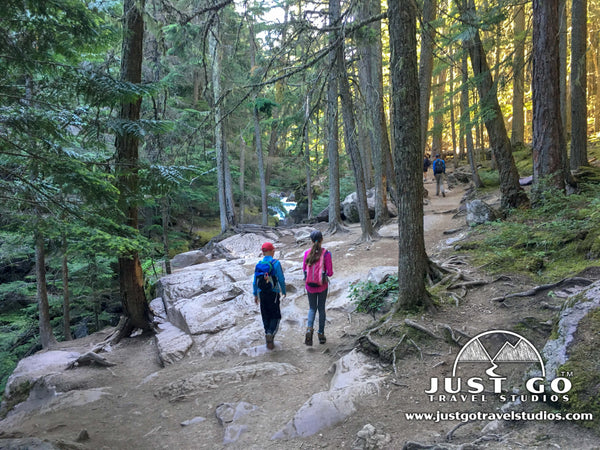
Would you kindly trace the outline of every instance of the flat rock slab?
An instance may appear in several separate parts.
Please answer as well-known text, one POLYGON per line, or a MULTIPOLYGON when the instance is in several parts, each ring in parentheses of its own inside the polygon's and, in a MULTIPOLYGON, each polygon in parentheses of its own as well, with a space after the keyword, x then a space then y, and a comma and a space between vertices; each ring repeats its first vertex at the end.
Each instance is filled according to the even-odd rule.
POLYGON ((158 397, 167 397, 172 401, 176 399, 180 399, 200 393, 206 389, 215 388, 222 384, 242 383, 258 377, 278 377, 290 374, 296 374, 302 372, 299 368, 287 363, 267 362, 263 362, 239 367, 235 367, 227 369, 203 372, 186 379, 181 379, 170 384, 158 390, 155 395, 158 397))

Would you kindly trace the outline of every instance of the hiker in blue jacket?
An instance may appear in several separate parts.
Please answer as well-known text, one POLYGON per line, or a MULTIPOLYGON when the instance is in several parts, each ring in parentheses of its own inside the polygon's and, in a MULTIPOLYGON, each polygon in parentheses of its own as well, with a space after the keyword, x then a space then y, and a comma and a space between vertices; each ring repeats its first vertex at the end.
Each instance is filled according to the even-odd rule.
POLYGON ((257 265, 253 281, 253 292, 255 303, 260 305, 261 314, 265 332, 266 346, 269 350, 274 348, 274 337, 278 330, 279 323, 281 318, 280 305, 281 300, 286 297, 286 290, 285 279, 280 261, 273 258, 275 250, 273 244, 269 242, 265 242, 261 248, 263 254, 263 258, 257 265), (258 268, 261 263, 265 263, 269 269, 268 283, 264 281, 266 279, 257 273, 258 268))
POLYGON ((443 179, 445 174, 446 167, 445 166, 445 160, 441 159, 440 154, 436 154, 432 165, 434 176, 436 180, 436 196, 439 196, 441 190, 441 192, 443 197, 445 197, 445 192, 443 183, 443 179))

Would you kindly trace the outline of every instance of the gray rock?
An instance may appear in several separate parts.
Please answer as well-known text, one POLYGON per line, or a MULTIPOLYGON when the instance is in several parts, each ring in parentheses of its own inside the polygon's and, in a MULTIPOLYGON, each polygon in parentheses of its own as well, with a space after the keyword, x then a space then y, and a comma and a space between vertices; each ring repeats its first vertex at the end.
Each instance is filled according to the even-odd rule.
POLYGON ((220 241, 220 245, 226 249, 233 256, 239 258, 258 258, 261 254, 261 246, 265 241, 269 241, 275 244, 278 240, 278 236, 274 233, 268 233, 265 235, 261 235, 253 233, 246 233, 242 235, 236 235, 220 241))
POLYGON ((172 364, 184 358, 193 344, 193 341, 191 337, 180 329, 168 322, 158 325, 159 331, 155 336, 158 352, 160 362, 162 366, 172 364))
POLYGON ((600 307, 600 281, 597 281, 584 290, 578 295, 572 298, 572 300, 567 302, 566 306, 560 314, 557 331, 558 337, 547 342, 542 351, 542 353, 546 361, 545 367, 547 380, 551 381, 556 377, 558 368, 567 362, 570 346, 573 342, 574 334, 576 333, 579 322, 591 312, 600 307))
POLYGON ((375 267, 370 270, 367 276, 367 280, 376 284, 380 284, 384 282, 389 276, 393 275, 397 275, 398 271, 398 266, 378 266, 380 267, 375 267))
POLYGON ((499 215, 494 209, 484 202, 478 199, 472 201, 467 203, 466 207, 467 211, 466 221, 467 225, 472 226, 483 224, 483 223, 496 220, 499 216, 499 215))
POLYGON ((181 422, 180 426, 181 425, 183 427, 199 423, 204 422, 206 419, 204 417, 198 416, 191 419, 181 422))
POLYGON ((171 266, 173 270, 181 269, 187 267, 208 262, 209 261, 205 254, 202 250, 195 250, 187 252, 176 255, 171 261, 171 266))
POLYGON ((354 350, 338 360, 330 370, 333 374, 329 390, 316 393, 297 411, 292 419, 280 430, 273 435, 272 439, 288 439, 298 437, 310 436, 325 428, 329 427, 341 422, 356 411, 355 401, 362 397, 377 394, 384 376, 372 363, 368 357, 354 350))
POLYGON ((47 440, 42 440, 37 438, 29 437, 28 438, 10 439, 0 439, 0 448, 6 450, 59 450, 65 447, 55 445, 51 442, 47 440))
POLYGON ((164 323, 167 321, 167 317, 163 299, 159 297, 152 300, 149 305, 150 310, 153 315, 153 323, 158 324, 164 323))
POLYGON ((391 441, 391 435, 380 432, 371 424, 366 424, 357 434, 357 439, 353 446, 354 449, 375 450, 388 448, 388 446, 391 441))
POLYGON ((217 406, 215 414, 219 422, 225 429, 223 443, 228 444, 236 442, 244 431, 248 430, 248 426, 243 421, 244 417, 258 409, 259 408, 244 401, 236 403, 224 403, 217 406))
POLYGON ((159 397, 168 397, 175 399, 185 395, 197 394, 210 387, 215 388, 221 384, 232 383, 243 383, 251 379, 267 377, 280 377, 289 374, 295 374, 300 372, 299 368, 287 363, 263 362, 254 364, 220 370, 208 371, 195 374, 188 378, 174 381, 164 387, 159 389, 155 394, 159 397))
POLYGON ((44 351, 20 360, 17 366, 8 379, 4 393, 4 401, 8 401, 14 395, 21 391, 24 384, 34 385, 38 381, 53 374, 59 373, 66 369, 68 365, 79 357, 81 353, 64 351, 44 351))

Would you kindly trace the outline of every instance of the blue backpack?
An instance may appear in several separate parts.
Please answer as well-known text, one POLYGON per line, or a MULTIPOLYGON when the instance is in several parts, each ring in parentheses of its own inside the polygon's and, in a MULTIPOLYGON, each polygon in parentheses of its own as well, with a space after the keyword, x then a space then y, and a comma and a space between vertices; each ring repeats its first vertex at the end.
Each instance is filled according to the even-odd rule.
POLYGON ((256 264, 255 269, 255 277, 257 281, 257 286, 261 292, 272 292, 277 284, 277 279, 274 273, 274 264, 276 260, 273 260, 270 262, 262 260, 256 264))
POLYGON ((445 162, 441 159, 435 159, 433 163, 433 173, 435 174, 439 174, 444 172, 445 170, 445 162))

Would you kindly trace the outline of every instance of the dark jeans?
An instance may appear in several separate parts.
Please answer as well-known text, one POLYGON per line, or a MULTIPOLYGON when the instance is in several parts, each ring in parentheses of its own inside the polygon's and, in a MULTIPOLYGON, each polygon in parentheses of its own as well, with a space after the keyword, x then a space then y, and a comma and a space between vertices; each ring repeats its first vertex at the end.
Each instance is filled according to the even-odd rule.
POLYGON ((325 306, 328 290, 327 289, 322 292, 316 293, 308 293, 309 306, 308 319, 308 327, 312 329, 315 319, 317 310, 319 314, 319 320, 318 333, 324 334, 324 329, 326 321, 326 317, 325 306))
POLYGON ((267 334, 275 335, 277 333, 279 324, 281 318, 280 305, 280 294, 276 292, 259 292, 261 315, 266 335, 267 334))

